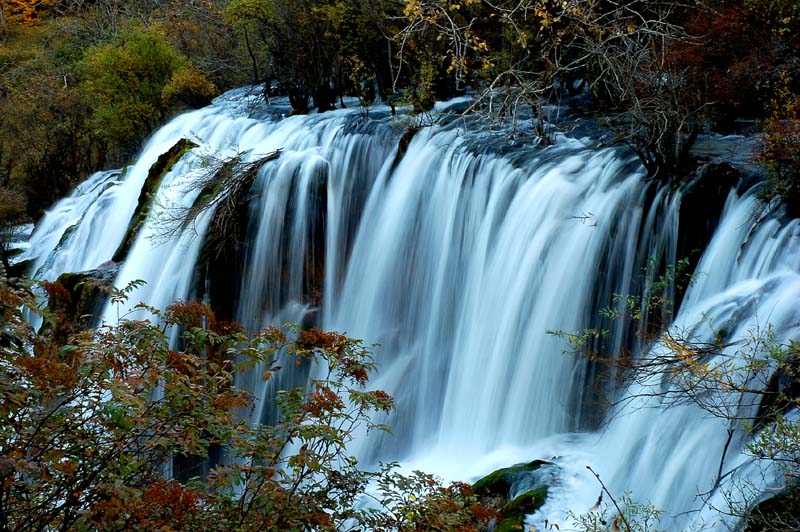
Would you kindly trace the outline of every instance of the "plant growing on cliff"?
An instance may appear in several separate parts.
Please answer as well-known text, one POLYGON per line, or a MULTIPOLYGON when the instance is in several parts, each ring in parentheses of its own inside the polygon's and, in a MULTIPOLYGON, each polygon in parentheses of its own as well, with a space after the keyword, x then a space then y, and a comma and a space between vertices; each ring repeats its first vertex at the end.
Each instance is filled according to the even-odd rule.
MULTIPOLYGON (((437 515, 445 530, 478 531, 489 519, 467 487, 445 487, 432 477, 399 475, 391 463, 375 471, 362 470, 346 449, 355 432, 383 429, 371 416, 394 409, 394 400, 384 392, 366 388, 373 365, 370 354, 359 341, 316 330, 300 332, 294 341, 273 327, 249 336, 237 324, 220 321, 208 307, 198 303, 177 303, 163 312, 145 306, 159 321, 126 321, 77 334, 66 345, 34 330, 24 317, 23 308, 36 309, 30 290, 0 278, 0 463, 0 531, 45 530, 268 530, 349 530, 371 525, 377 530, 412 530, 408 520, 396 520, 400 500, 412 497, 421 515, 437 515), (255 372, 264 381, 281 369, 275 366, 277 351, 284 351, 291 363, 319 367, 308 388, 280 391, 274 398, 282 414, 273 426, 245 420, 254 405, 252 396, 235 385, 237 373, 255 372), (375 498, 367 488, 373 482, 398 495, 375 498), (178 332, 180 348, 170 346, 169 335, 178 332), (360 503, 373 497, 371 508, 360 503)), ((69 294, 60 283, 49 283, 48 292, 68 299, 69 294)))
POLYGON ((601 491, 596 502, 590 510, 581 514, 571 512, 567 515, 573 522, 579 532, 656 532, 661 519, 661 511, 649 504, 645 504, 635 501, 628 493, 624 494, 617 500, 599 476, 591 467, 587 467, 601 485, 601 491))
POLYGON ((771 104, 772 114, 765 122, 760 152, 756 159, 766 171, 767 178, 760 193, 761 199, 769 204, 776 200, 786 203, 791 215, 796 216, 800 213, 800 96, 791 90, 788 76, 782 73, 780 84, 776 91, 776 95, 771 104))
MULTIPOLYGON (((800 505, 800 390, 800 345, 795 341, 779 342, 771 327, 753 329, 749 337, 734 342, 726 341, 724 331, 719 331, 715 340, 710 342, 694 337, 691 331, 665 331, 647 352, 632 356, 590 354, 591 360, 610 370, 625 387, 612 396, 611 407, 648 404, 655 397, 660 408, 692 405, 699 408, 707 415, 720 419, 726 426, 727 437, 724 442, 714 483, 704 497, 716 490, 727 477, 735 477, 736 472, 723 470, 733 443, 741 440, 744 449, 763 470, 764 478, 771 483, 771 496, 748 481, 734 481, 740 494, 727 496, 730 509, 751 531, 799 530, 795 512, 800 505)), ((596 338, 589 331, 581 335, 556 334, 570 340, 570 351, 584 356, 587 344, 596 338)))
POLYGON ((209 249, 213 250, 217 256, 223 255, 228 248, 238 249, 244 234, 246 217, 247 199, 255 179, 264 165, 279 158, 281 154, 281 148, 267 154, 256 156, 247 151, 224 157, 208 154, 203 156, 204 167, 197 177, 191 180, 185 191, 188 195, 192 190, 200 190, 199 194, 189 207, 164 206, 162 219, 159 223, 159 229, 155 236, 158 239, 167 239, 193 226, 205 213, 212 213, 207 232, 207 242, 209 249))

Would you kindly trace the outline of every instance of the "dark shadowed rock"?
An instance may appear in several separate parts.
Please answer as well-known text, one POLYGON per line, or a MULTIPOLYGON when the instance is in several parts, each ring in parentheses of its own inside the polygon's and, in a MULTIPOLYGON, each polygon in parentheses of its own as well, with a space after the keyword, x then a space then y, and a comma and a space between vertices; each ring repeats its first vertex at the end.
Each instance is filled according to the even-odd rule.
POLYGON ((55 284, 60 286, 57 290, 50 290, 50 297, 45 314, 52 318, 45 320, 42 328, 42 332, 49 330, 58 342, 67 343, 70 336, 96 325, 100 319, 100 314, 108 299, 119 269, 120 265, 113 262, 107 262, 96 269, 77 273, 65 273, 59 276, 55 284))

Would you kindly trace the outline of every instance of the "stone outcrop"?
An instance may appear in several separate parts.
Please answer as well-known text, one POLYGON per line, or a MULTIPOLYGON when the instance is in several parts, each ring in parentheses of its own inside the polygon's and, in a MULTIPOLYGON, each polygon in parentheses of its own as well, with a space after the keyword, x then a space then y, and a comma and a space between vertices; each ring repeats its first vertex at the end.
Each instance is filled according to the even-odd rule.
POLYGON ((123 262, 135 240, 151 209, 154 197, 164 177, 186 153, 198 145, 185 138, 180 140, 166 152, 160 156, 150 169, 139 196, 137 205, 125 236, 113 257, 113 262, 123 262))
POLYGON ((56 286, 48 291, 50 295, 45 315, 51 318, 45 320, 41 332, 50 332, 56 341, 63 344, 67 343, 70 336, 97 325, 101 317, 101 313, 107 302, 114 284, 119 268, 119 264, 112 262, 107 262, 96 269, 77 273, 63 273, 52 286, 56 286))
POLYGON ((545 483, 549 475, 543 474, 546 469, 554 467, 552 463, 540 460, 536 460, 531 462, 518 464, 510 467, 500 469, 482 478, 473 484, 474 491, 481 501, 491 506, 501 508, 493 532, 512 532, 524 530, 524 523, 526 515, 533 513, 545 503, 548 493, 548 487, 545 483))

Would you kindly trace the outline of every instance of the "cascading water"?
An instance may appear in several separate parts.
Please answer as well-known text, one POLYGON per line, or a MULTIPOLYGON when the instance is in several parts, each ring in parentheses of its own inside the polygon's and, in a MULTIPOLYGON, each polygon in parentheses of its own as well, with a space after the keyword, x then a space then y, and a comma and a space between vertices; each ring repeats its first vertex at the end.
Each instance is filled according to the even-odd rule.
MULTIPOLYGON (((131 294, 131 305, 141 300, 160 308, 176 299, 203 296, 210 281, 200 273, 204 233, 213 213, 207 212, 186 229, 164 231, 170 209, 189 207, 200 192, 191 185, 204 168, 204 156, 247 152, 248 161, 280 148, 280 158, 262 167, 253 186, 244 252, 238 293, 230 293, 234 316, 252 330, 274 323, 311 321, 381 345, 375 350, 380 372, 374 385, 395 394, 400 409, 389 420, 394 433, 360 440, 358 452, 366 461, 397 459, 448 478, 471 479, 494 468, 537 458, 552 459, 562 469, 547 503, 531 520, 564 522, 566 510, 585 511, 600 491, 583 466, 592 465, 616 492, 631 491, 636 499, 650 501, 676 518, 675 527, 712 520, 711 506, 723 507, 733 474, 754 475, 758 464, 741 453, 742 441, 722 457, 728 426, 691 406, 666 404, 656 398, 618 408, 600 433, 592 404, 593 367, 584 360, 562 354, 563 343, 547 329, 580 330, 595 325, 597 309, 610 303, 614 294, 640 294, 651 286, 641 273, 647 263, 675 264, 682 193, 645 181, 634 160, 616 149, 594 149, 589 141, 562 137, 551 147, 514 147, 504 136, 470 131, 457 122, 421 130, 409 141, 380 108, 369 121, 353 110, 278 120, 241 102, 237 92, 204 109, 178 117, 153 136, 136 163, 124 172, 98 173, 56 206, 40 223, 25 258, 34 260, 33 274, 51 280, 61 272, 92 268, 111 259, 123 238, 151 164, 182 137, 199 143, 165 174, 148 217, 116 279, 119 288, 138 278, 148 283, 131 294), (709 491, 708 505, 694 496, 709 491)), ((800 250, 797 224, 770 219, 755 225, 753 196, 731 194, 715 236, 704 252, 674 325, 708 340, 723 325, 731 342, 746 337, 753 327, 773 324, 780 340, 797 336, 797 313, 791 306, 800 293, 800 250)), ((607 343, 613 351, 628 343, 628 331, 613 323, 607 343)), ((286 372, 269 386, 292 386, 305 377, 286 372)), ((110 306, 104 314, 108 322, 132 309, 110 306)), ((254 378, 242 384, 267 397, 254 378)), ((256 416, 269 420, 268 404, 256 416)))

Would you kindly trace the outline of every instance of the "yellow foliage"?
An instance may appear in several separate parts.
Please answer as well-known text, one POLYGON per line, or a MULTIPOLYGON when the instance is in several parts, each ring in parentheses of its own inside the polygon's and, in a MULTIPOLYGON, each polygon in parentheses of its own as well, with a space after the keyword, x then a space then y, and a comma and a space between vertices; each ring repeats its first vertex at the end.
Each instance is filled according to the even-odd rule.
POLYGON ((23 26, 31 26, 36 25, 39 21, 39 11, 44 7, 49 7, 53 5, 53 0, 6 0, 5 5, 5 16, 9 22, 23 26))
POLYGON ((161 94, 162 104, 166 107, 170 107, 180 103, 196 106, 207 104, 216 93, 216 88, 212 82, 198 70, 196 66, 191 63, 187 63, 173 73, 171 77, 163 89, 161 94))

